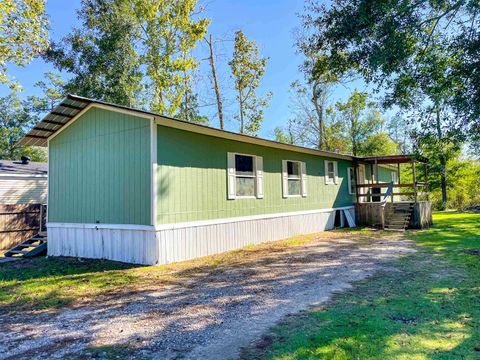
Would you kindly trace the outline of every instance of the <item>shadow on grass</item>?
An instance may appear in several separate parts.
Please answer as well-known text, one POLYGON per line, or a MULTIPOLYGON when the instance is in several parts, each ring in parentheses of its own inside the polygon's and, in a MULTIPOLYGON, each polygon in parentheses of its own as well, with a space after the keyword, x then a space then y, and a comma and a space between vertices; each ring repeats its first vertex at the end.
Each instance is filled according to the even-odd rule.
POLYGON ((67 258, 38 257, 40 258, 28 259, 0 264, 0 302, 3 306, 0 311, 21 310, 23 306, 29 305, 36 309, 56 307, 66 305, 75 299, 82 290, 87 293, 96 292, 122 286, 133 282, 137 279, 134 275, 126 270, 138 268, 142 266, 102 260, 67 258), (61 290, 66 288, 70 289, 70 295, 61 290))
MULTIPOLYGON (((294 247, 299 248, 315 239, 315 234, 291 238, 286 240, 246 247, 239 250, 184 262, 160 266, 145 266, 102 260, 61 257, 43 257, 0 264, 0 314, 5 312, 44 309, 58 309, 70 305, 80 305, 104 295, 109 297, 138 294, 151 290, 158 290, 167 285, 181 284, 181 280, 196 275, 199 281, 213 273, 220 273, 223 267, 236 267, 267 266, 283 253, 294 247)), ((302 252, 290 259, 302 262, 302 252)))
POLYGON ((377 273, 372 277, 357 283, 352 290, 336 296, 326 308, 314 308, 299 315, 286 318, 276 326, 254 346, 243 350, 244 359, 452 359, 480 359, 480 269, 478 256, 466 254, 463 249, 480 248, 480 215, 456 213, 435 214, 435 229, 406 233, 419 245, 417 253, 409 255, 393 263, 394 269, 377 273))

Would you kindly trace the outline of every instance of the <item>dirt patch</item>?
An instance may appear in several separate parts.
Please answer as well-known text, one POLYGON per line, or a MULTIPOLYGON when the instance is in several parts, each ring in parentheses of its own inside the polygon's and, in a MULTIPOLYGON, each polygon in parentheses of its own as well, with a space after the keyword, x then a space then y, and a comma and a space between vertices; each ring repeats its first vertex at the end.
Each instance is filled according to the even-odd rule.
POLYGON ((260 338, 268 328, 289 314, 297 313, 311 306, 321 306, 336 292, 349 288, 352 282, 365 278, 380 269, 385 269, 388 262, 402 255, 413 251, 411 243, 400 236, 390 237, 386 240, 377 237, 371 241, 358 241, 358 237, 339 232, 334 236, 327 233, 309 243, 287 248, 273 247, 274 251, 259 251, 258 255, 239 260, 232 266, 222 266, 184 274, 171 282, 152 289, 151 284, 145 289, 140 283, 134 289, 119 295, 106 295, 86 305, 54 312, 32 312, 24 311, 14 314, 0 316, 0 358, 37 359, 48 357, 59 357, 90 358, 100 353, 121 354, 122 358, 137 358, 148 357, 170 359, 181 357, 187 359, 207 358, 212 359, 236 358, 241 347, 256 341, 259 346, 268 346, 269 338, 260 338))

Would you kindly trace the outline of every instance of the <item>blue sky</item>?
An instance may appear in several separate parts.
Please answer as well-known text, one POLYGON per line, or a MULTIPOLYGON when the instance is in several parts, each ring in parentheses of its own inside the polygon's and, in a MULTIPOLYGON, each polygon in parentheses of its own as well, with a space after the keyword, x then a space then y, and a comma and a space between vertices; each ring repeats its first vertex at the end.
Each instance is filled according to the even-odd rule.
MULTIPOLYGON (((272 137, 274 127, 284 124, 289 118, 291 111, 289 93, 289 86, 292 81, 303 78, 298 68, 302 61, 301 55, 296 54, 294 30, 301 25, 298 14, 303 12, 304 0, 204 0, 202 3, 205 8, 204 15, 212 20, 209 30, 214 37, 223 40, 215 43, 218 57, 217 62, 222 91, 227 99, 226 106, 227 128, 236 130, 237 126, 233 120, 235 110, 233 87, 229 74, 228 62, 231 57, 234 31, 242 29, 248 38, 257 41, 263 55, 269 57, 266 71, 259 90, 260 94, 271 91, 273 96, 269 106, 265 113, 265 118, 260 135, 264 137, 272 137)), ((80 0, 48 0, 46 8, 50 21, 52 39, 57 40, 65 35, 77 24, 76 11, 80 5, 80 0)), ((9 67, 9 71, 22 85, 24 89, 23 96, 27 96, 38 92, 33 85, 42 78, 42 74, 54 69, 40 59, 36 59, 24 68, 9 67)), ((206 77, 207 63, 203 61, 200 67, 197 89, 203 105, 213 99, 213 94, 208 87, 208 81, 206 77)), ((352 88, 351 84, 350 88, 340 87, 335 91, 332 101, 348 96, 352 88)), ((216 126, 215 109, 211 106, 202 106, 202 112, 212 118, 212 125, 216 126)), ((200 43, 195 53, 198 59, 206 58, 207 47, 200 43)), ((1 93, 6 93, 6 88, 0 88, 1 93)))

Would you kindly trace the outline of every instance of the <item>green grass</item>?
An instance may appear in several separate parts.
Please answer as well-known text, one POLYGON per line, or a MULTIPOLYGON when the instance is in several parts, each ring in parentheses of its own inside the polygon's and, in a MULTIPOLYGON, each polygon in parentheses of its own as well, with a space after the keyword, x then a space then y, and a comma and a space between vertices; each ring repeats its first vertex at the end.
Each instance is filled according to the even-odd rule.
POLYGON ((0 264, 0 312, 20 312, 26 310, 50 310, 59 309, 69 306, 77 306, 90 302, 100 301, 100 296, 121 296, 125 293, 156 289, 179 282, 182 277, 187 277, 194 273, 211 271, 221 266, 250 266, 267 255, 290 248, 304 245, 315 240, 318 236, 325 237, 328 233, 318 235, 312 234, 270 243, 251 246, 235 251, 164 266, 140 266, 101 260, 93 260, 69 258, 42 257, 0 264))
POLYGON ((418 252, 406 256, 389 265, 395 268, 377 273, 372 277, 357 283, 352 290, 338 295, 324 308, 315 308, 295 316, 291 316, 281 322, 255 346, 244 350, 243 357, 255 359, 458 359, 480 359, 480 214, 470 214, 447 212, 434 215, 434 228, 425 231, 409 232, 405 235, 414 241, 418 252))

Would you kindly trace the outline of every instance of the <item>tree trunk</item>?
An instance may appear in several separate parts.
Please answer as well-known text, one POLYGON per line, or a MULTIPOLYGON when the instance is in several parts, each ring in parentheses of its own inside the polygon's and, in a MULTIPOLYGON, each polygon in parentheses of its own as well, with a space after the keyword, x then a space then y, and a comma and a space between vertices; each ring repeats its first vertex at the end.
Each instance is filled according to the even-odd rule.
POLYGON ((446 159, 443 147, 443 137, 441 127, 440 109, 436 104, 436 122, 437 134, 439 141, 440 146, 439 147, 440 156, 441 174, 441 180, 442 200, 442 204, 446 205, 447 199, 447 193, 446 170, 446 159))
POLYGON ((185 86, 184 93, 184 114, 185 118, 184 120, 188 121, 192 120, 189 118, 189 113, 188 109, 189 105, 189 85, 188 83, 186 71, 184 71, 184 88, 185 86))
POLYGON ((209 60, 211 68, 213 81, 213 84, 216 97, 219 122, 220 129, 222 129, 222 131, 224 127, 223 120, 223 114, 222 103, 221 99, 220 94, 216 70, 214 59, 213 44, 212 36, 210 33, 209 41, 206 41, 209 46, 210 54, 209 60))
POLYGON ((242 93, 243 92, 239 91, 239 106, 240 124, 240 133, 243 134, 244 134, 244 113, 243 106, 242 93))
POLYGON ((312 90, 312 101, 315 107, 316 113, 317 113, 318 125, 318 143, 317 145, 319 150, 321 150, 323 145, 324 133, 324 108, 323 104, 320 104, 319 101, 320 97, 317 92, 318 88, 318 83, 314 83, 312 90))

